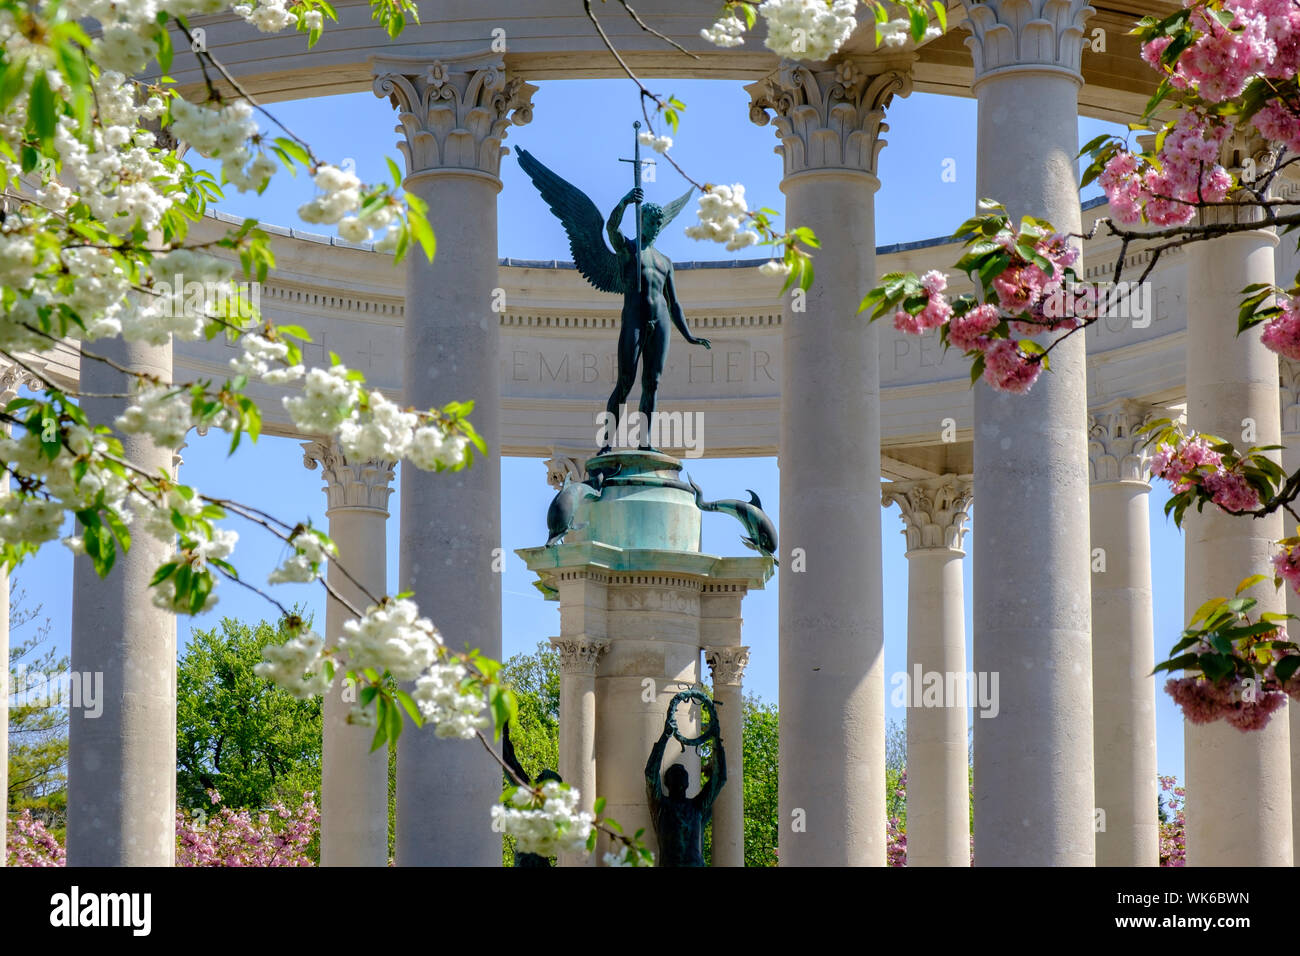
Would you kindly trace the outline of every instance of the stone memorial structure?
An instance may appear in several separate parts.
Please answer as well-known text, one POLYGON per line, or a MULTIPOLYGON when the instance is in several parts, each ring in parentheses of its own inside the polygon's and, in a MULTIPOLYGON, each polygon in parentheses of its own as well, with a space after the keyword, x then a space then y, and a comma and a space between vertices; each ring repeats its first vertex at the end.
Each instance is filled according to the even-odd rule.
MULTIPOLYGON (((1139 421, 1185 408, 1191 426, 1231 433, 1247 400, 1263 444, 1300 433, 1295 372, 1222 320, 1238 288, 1297 271, 1294 254, 1263 229, 1161 257, 1139 313, 1109 316, 1053 353, 1052 368, 1027 396, 1001 396, 970 380, 961 356, 856 316, 859 301, 881 272, 948 267, 958 245, 947 238, 876 248, 873 201, 892 103, 914 89, 978 100, 977 192, 1069 231, 1086 231, 1107 208, 1079 201, 1075 164, 1079 114, 1126 122, 1140 115, 1154 83, 1127 31, 1135 18, 1165 6, 1129 0, 1098 10, 1079 0, 966 0, 950 3, 950 31, 914 50, 876 50, 868 23, 829 64, 783 64, 756 40, 721 50, 698 37, 717 10, 684 0, 663 0, 646 19, 697 55, 686 59, 626 20, 611 28, 627 64, 645 74, 744 81, 753 120, 774 128, 788 221, 813 228, 823 243, 803 312, 750 263, 675 263, 674 286, 693 328, 713 346, 673 353, 658 389, 660 411, 707 417, 707 456, 777 456, 780 468, 780 778, 782 864, 885 864, 882 498, 899 504, 909 545, 908 667, 964 671, 961 564, 973 562, 974 670, 1002 675, 998 716, 974 719, 976 860, 980 864, 1156 864, 1151 599, 1146 462, 1131 433, 1139 421), (1106 834, 1093 832, 1097 808, 1107 811, 1106 834)), ((433 263, 414 255, 399 269, 367 246, 271 226, 278 267, 261 292, 266 315, 311 331, 307 362, 326 365, 333 350, 391 398, 425 407, 468 397, 491 455, 461 473, 401 472, 401 570, 387 590, 415 592, 449 640, 501 656, 501 582, 490 566, 501 543, 499 457, 537 458, 555 488, 605 473, 599 496, 582 496, 566 539, 519 552, 558 607, 562 682, 561 775, 590 799, 599 792, 628 831, 649 824, 642 765, 677 691, 702 686, 708 661, 733 781, 739 781, 743 595, 769 581, 773 557, 702 554, 698 497, 679 471, 687 440, 592 459, 593 414, 617 384, 618 301, 594 291, 568 262, 499 259, 496 215, 508 129, 565 120, 534 113, 530 95, 548 80, 621 75, 572 0, 479 0, 474 4, 427 3, 397 42, 389 42, 363 2, 338 2, 339 23, 309 55, 299 35, 262 35, 234 16, 194 17, 222 62, 248 90, 270 101, 372 89, 395 114, 409 189, 427 202, 439 249, 433 263)), ((175 620, 139 600, 157 555, 133 549, 105 582, 78 571, 71 666, 117 674, 99 722, 73 722, 69 763, 69 863, 168 864, 172 858, 175 620)), ((1300 727, 1294 709, 1245 746, 1222 727, 1187 732, 1189 864, 1292 865, 1300 791, 1300 727), (1197 812, 1252 807, 1202 827, 1197 812)), ((486 810, 500 795, 500 771, 471 746, 408 732, 399 741, 397 864, 500 865, 501 851, 486 810)), ((908 719, 916 863, 966 865, 965 721, 952 712, 908 719)), ((327 706, 323 837, 326 863, 379 864, 381 770, 327 706)), ((346 561, 384 554, 391 462, 347 462, 332 449, 311 443, 305 459, 325 477, 331 530, 346 561)), ((1262 543, 1279 529, 1204 515, 1187 530, 1187 598, 1193 601, 1270 567, 1262 543)), ((221 341, 134 350, 121 361, 180 376, 221 370, 229 357, 221 341)), ((743 862, 740 787, 724 788, 714 809, 715 864, 743 862)), ((1119 245, 1102 237, 1088 244, 1082 278, 1106 283, 1119 245)), ((283 388, 259 386, 266 432, 303 440, 280 410, 283 388)), ((82 376, 72 350, 47 356, 46 375, 73 384, 82 376)), ((197 88, 201 71, 180 42, 171 73, 197 88)))

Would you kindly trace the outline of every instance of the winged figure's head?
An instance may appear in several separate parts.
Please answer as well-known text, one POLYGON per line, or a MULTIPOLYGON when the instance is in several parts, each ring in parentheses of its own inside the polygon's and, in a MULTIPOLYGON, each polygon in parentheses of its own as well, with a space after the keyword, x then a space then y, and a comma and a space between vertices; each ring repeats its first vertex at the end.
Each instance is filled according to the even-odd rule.
POLYGON ((643 244, 647 247, 651 246, 665 224, 665 211, 660 205, 653 203, 646 203, 642 205, 641 216, 641 228, 643 244))

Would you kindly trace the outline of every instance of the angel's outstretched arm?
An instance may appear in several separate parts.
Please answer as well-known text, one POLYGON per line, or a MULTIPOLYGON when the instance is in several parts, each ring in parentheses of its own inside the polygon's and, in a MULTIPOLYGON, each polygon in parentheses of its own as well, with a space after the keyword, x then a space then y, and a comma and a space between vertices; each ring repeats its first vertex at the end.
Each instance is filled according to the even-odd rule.
POLYGON ((627 193, 616 205, 611 212, 606 224, 607 235, 615 253, 621 256, 626 249, 626 241, 620 230, 621 223, 628 204, 640 200, 641 189, 635 188, 627 193))

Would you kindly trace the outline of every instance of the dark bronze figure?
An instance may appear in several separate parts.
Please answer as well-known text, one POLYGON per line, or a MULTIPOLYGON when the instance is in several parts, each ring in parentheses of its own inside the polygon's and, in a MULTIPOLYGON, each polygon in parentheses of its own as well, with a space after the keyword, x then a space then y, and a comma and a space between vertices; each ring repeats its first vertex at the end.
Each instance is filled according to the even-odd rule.
MULTIPOLYGON (((531 786, 533 781, 518 761, 509 733, 509 722, 502 727, 502 757, 513 773, 526 785, 531 786)), ((553 867, 551 858, 533 853, 515 851, 514 866, 521 868, 553 867)), ((554 771, 547 769, 538 774, 538 784, 551 780, 562 782, 562 778, 554 771)), ((517 780, 509 780, 510 785, 515 785, 517 780)))
POLYGON ((705 866, 702 851, 703 828, 711 817, 712 807, 727 778, 725 755, 713 702, 701 691, 686 691, 676 695, 670 703, 663 733, 652 749, 645 770, 651 821, 659 843, 658 865, 664 867, 705 866), (660 771, 668 740, 675 736, 684 746, 697 746, 712 737, 714 741, 712 769, 708 780, 694 798, 685 796, 690 781, 686 767, 674 763, 661 775, 660 771), (674 715, 677 704, 689 699, 699 700, 710 712, 711 722, 704 735, 690 739, 682 738, 676 728, 674 715))
POLYGON ((712 511, 728 514, 740 521, 748 534, 741 537, 742 543, 747 547, 773 559, 774 564, 780 565, 776 557, 777 547, 776 529, 771 519, 762 509, 761 501, 755 492, 747 489, 751 501, 745 502, 735 499, 722 499, 712 502, 705 501, 698 485, 688 477, 688 481, 695 494, 697 507, 702 511, 712 511))
MULTIPOLYGON (((710 341, 692 335, 675 292, 673 262, 653 248, 654 239, 683 208, 694 189, 662 207, 648 202, 641 209, 636 239, 628 239, 619 230, 628 203, 641 203, 644 194, 638 185, 620 200, 605 222, 593 202, 581 191, 551 171, 524 149, 516 147, 519 162, 566 230, 576 268, 596 290, 624 295, 618 353, 618 379, 606 407, 611 432, 635 379, 639 360, 642 368, 640 412, 647 426, 655 410, 657 389, 666 363, 670 339, 669 322, 676 326, 688 343, 711 347, 710 341), (602 224, 613 248, 612 254, 601 239, 602 224)), ((655 451, 644 441, 640 448, 655 451)), ((610 451, 608 444, 599 453, 610 451)))

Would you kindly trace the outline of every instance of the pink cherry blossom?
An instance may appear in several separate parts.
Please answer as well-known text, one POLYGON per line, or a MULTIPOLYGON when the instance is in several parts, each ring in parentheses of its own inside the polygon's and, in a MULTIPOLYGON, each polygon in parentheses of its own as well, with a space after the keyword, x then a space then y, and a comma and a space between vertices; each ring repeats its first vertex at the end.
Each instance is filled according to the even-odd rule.
POLYGON ((1275 317, 1265 323, 1261 335, 1261 341, 1269 349, 1285 357, 1295 360, 1300 360, 1300 313, 1295 309, 1294 300, 1288 297, 1280 300, 1278 304, 1283 310, 1282 314, 1275 317))
POLYGON ((950 345, 963 351, 982 349, 986 334, 996 327, 1000 321, 1000 314, 997 308, 989 303, 974 307, 962 316, 955 316, 949 321, 947 341, 950 345))
POLYGON ((1201 485, 1209 492, 1214 502, 1221 508, 1229 513, 1252 511, 1260 506, 1260 499, 1258 493, 1239 472, 1220 470, 1204 477, 1201 485))
POLYGON ((1300 548, 1284 546, 1280 552, 1273 556, 1272 560, 1276 573, 1280 577, 1295 590, 1300 594, 1300 548))
POLYGON ((1041 363, 1029 360, 1019 349, 1018 345, 1010 339, 998 339, 993 341, 984 352, 985 363, 984 378, 996 390, 1022 394, 1029 391, 1041 371, 1041 363))

